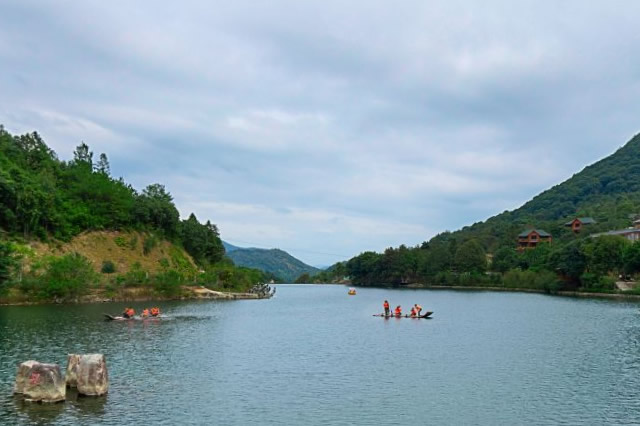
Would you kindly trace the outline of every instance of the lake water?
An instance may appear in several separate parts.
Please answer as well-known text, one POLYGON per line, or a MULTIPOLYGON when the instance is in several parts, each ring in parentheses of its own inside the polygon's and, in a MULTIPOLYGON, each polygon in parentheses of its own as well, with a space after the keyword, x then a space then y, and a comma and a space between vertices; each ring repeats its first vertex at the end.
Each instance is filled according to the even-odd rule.
MULTIPOLYGON (((640 305, 628 302, 564 298, 535 294, 488 292, 373 289, 358 288, 357 296, 348 296, 346 286, 279 285, 276 297, 270 300, 173 302, 160 305, 170 318, 159 322, 103 322, 102 312, 119 313, 124 303, 71 306, 0 307, 0 424, 46 423, 65 424, 193 424, 256 425, 501 424, 640 424, 640 305), (59 363, 66 369, 66 354, 102 352, 106 355, 111 380, 109 394, 102 398, 75 398, 63 404, 48 405, 28 404, 11 395, 17 364, 30 359, 59 363), (384 298, 407 309, 415 302, 435 312, 432 320, 374 318, 371 314, 381 312, 384 298)), ((138 311, 144 304, 133 305, 138 311)))

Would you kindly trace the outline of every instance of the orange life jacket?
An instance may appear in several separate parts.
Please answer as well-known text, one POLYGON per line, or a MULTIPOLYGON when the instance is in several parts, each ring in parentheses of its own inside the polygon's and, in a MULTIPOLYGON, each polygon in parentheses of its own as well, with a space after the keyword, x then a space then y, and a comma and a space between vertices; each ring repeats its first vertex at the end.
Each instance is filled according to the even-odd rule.
POLYGON ((153 316, 157 316, 159 313, 159 308, 153 307, 155 308, 151 308, 151 315, 153 316))
POLYGON ((149 315, 149 309, 144 309, 142 313, 142 317, 143 316, 145 317, 149 315))
POLYGON ((413 318, 414 317, 417 315, 415 308, 412 308, 410 314, 413 318))
POLYGON ((387 302, 386 301, 383 305, 384 309, 389 309, 389 303, 387 302))
POLYGON ((133 317, 135 314, 135 312, 133 308, 130 308, 126 310, 126 312, 129 317, 133 317))
POLYGON ((421 306, 416 304, 415 307, 416 310, 418 311, 422 310, 422 307, 421 306))
POLYGON ((395 315, 400 315, 402 314, 400 306, 399 308, 398 306, 395 310, 395 315))

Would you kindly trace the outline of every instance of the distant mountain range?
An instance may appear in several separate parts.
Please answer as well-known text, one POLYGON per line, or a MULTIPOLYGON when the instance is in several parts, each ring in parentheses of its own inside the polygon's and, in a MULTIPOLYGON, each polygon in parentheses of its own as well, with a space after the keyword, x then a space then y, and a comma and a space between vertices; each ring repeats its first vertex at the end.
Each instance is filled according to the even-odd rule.
POLYGON ((286 282, 292 282, 301 275, 305 273, 312 275, 319 272, 321 270, 306 264, 283 250, 277 249, 246 248, 238 247, 223 241, 227 256, 237 265, 242 266, 259 269, 273 274, 277 277, 286 282))

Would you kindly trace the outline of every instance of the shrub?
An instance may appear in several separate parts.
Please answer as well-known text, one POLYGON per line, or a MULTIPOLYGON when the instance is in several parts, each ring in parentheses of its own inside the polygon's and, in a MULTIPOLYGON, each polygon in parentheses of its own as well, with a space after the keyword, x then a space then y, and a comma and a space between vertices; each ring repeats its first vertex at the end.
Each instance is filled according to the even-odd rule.
POLYGON ((585 272, 580 276, 580 280, 582 287, 587 288, 594 288, 597 286, 598 278, 595 273, 585 272))
POLYGON ((102 264, 101 271, 102 273, 109 274, 116 272, 116 268, 113 262, 109 260, 105 260, 102 264))
POLYGON ((168 270, 156 275, 154 278, 154 289, 165 296, 170 297, 174 297, 180 295, 181 289, 180 285, 183 280, 183 276, 177 271, 173 270, 168 270))
POLYGON ((79 296, 86 293, 92 284, 97 283, 97 276, 89 260, 78 253, 71 253, 58 258, 51 258, 48 262, 44 274, 38 278, 37 286, 41 297, 50 299, 54 298, 64 300, 79 296))
POLYGON ((149 284, 149 276, 148 272, 143 269, 139 262, 135 262, 132 266, 130 270, 124 276, 123 281, 123 285, 128 287, 139 286, 143 286, 149 284))
POLYGON ((152 235, 144 239, 143 244, 143 253, 146 255, 150 253, 155 247, 157 244, 157 238, 152 235))
POLYGON ((449 286, 454 286, 458 284, 457 276, 453 273, 449 271, 443 271, 436 274, 433 279, 434 284, 438 285, 449 286))
POLYGON ((128 245, 131 250, 135 250, 137 247, 138 239, 136 235, 133 235, 129 241, 128 245))
POLYGON ((125 238, 122 236, 116 236, 114 239, 114 243, 119 247, 123 248, 127 246, 127 242, 125 238))
POLYGON ((194 268, 192 264, 184 254, 184 252, 175 246, 171 246, 169 255, 170 255, 172 266, 178 270, 185 272, 192 272, 194 268))
POLYGON ((14 250, 11 244, 2 242, 0 240, 0 294, 4 293, 6 290, 12 270, 15 265, 15 260, 13 256, 14 250))
POLYGON ((582 274, 580 279, 583 287, 590 291, 602 291, 607 292, 615 289, 615 279, 609 276, 605 275, 600 276, 596 274, 586 272, 582 274))
POLYGON ((508 288, 522 288, 542 290, 549 292, 553 292, 560 289, 561 283, 557 275, 551 271, 545 270, 534 271, 528 270, 523 271, 518 269, 514 269, 507 272, 504 276, 503 281, 503 285, 508 288))

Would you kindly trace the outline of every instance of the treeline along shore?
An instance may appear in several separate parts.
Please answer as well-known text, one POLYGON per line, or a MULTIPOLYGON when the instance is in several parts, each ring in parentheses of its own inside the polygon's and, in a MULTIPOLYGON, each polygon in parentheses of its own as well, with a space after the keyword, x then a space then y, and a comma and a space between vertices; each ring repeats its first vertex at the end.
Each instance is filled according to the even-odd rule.
POLYGON ((200 297, 192 289, 203 287, 213 291, 244 294, 256 283, 271 280, 271 276, 255 269, 238 267, 226 256, 217 226, 209 221, 201 223, 194 214, 181 220, 172 196, 161 183, 153 183, 139 192, 123 179, 111 176, 110 166, 106 153, 99 154, 97 161, 86 143, 78 145, 69 161, 60 160, 36 132, 13 136, 0 125, 0 303, 66 302, 80 301, 97 297, 116 300, 129 297, 162 298, 200 297))

